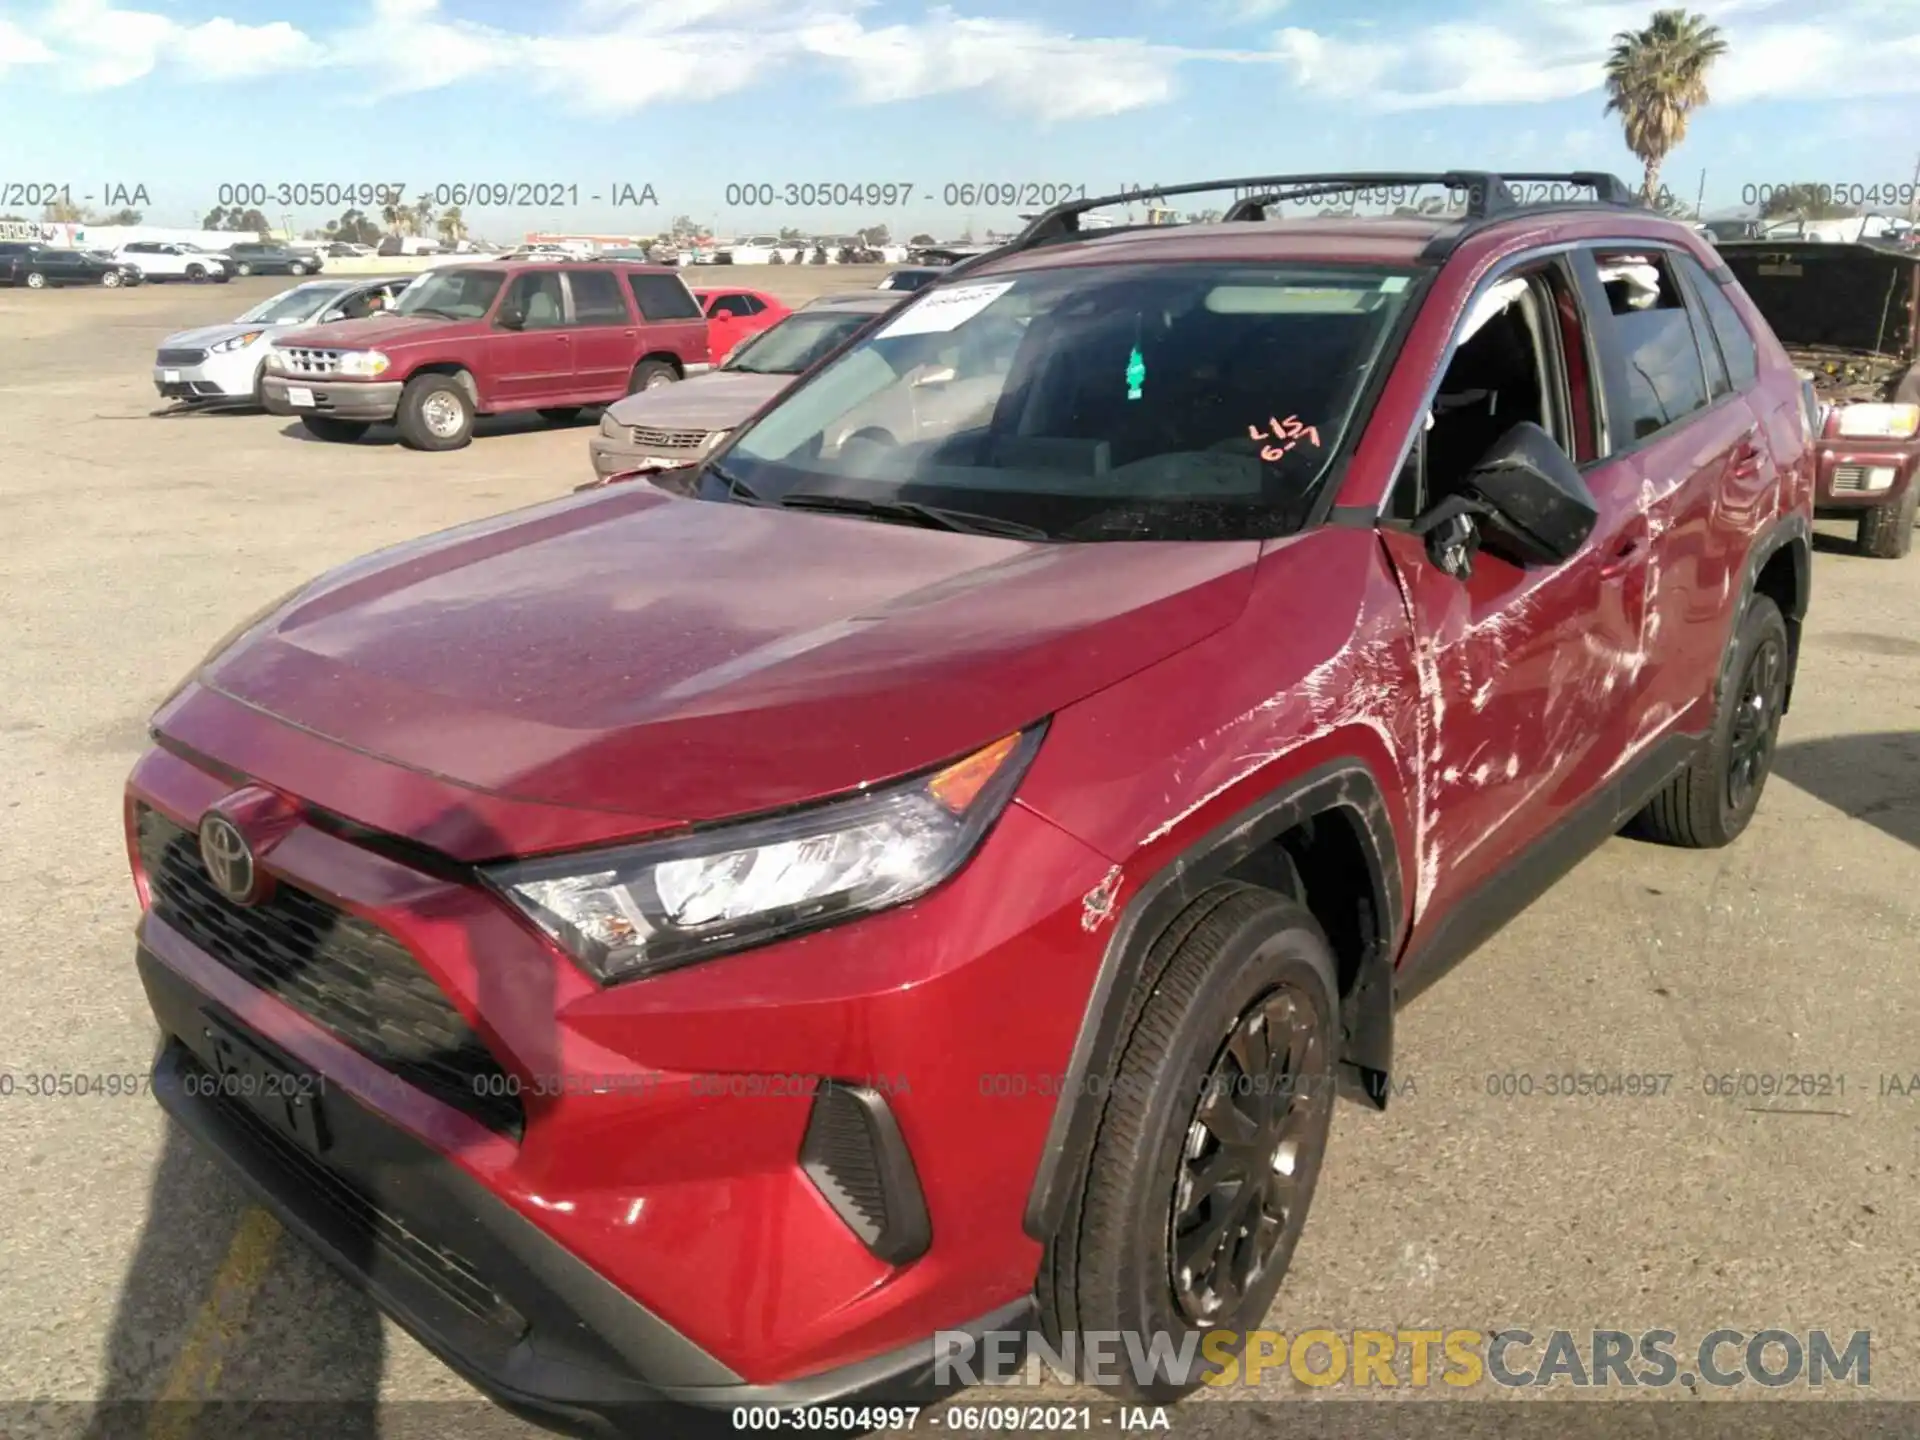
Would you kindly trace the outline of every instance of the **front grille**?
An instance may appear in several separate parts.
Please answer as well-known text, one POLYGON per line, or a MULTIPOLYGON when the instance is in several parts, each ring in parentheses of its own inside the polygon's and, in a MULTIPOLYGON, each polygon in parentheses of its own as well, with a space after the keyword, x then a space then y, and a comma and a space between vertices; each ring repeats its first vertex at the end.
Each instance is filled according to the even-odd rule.
POLYGON ((205 349, 193 348, 163 348, 158 351, 157 363, 163 366, 191 366, 200 364, 206 360, 209 352, 205 349))
POLYGON ((632 444, 641 447, 672 450, 697 448, 716 432, 704 429, 661 429, 635 425, 631 430, 632 444))
POLYGON ((365 1265, 368 1251, 376 1249, 476 1318, 516 1339, 527 1331, 529 1322, 486 1281, 475 1264, 450 1246, 425 1238, 359 1188, 258 1117, 245 1103, 223 1095, 208 1071, 189 1055, 183 1067, 196 1079, 206 1080, 193 1088, 260 1147, 268 1151, 279 1166, 299 1179, 305 1193, 324 1202, 353 1238, 361 1241, 359 1261, 365 1265))
POLYGON ((1866 477, 1867 467, 1856 465, 1837 465, 1834 470, 1832 488, 1835 492, 1864 492, 1866 488, 1866 477))
POLYGON ((281 881, 261 904, 237 906, 212 885, 200 857, 197 836, 147 806, 137 818, 139 848, 155 912, 168 924, 249 983, 278 997, 390 1072, 502 1134, 520 1138, 525 1114, 515 1085, 447 997, 394 936, 308 892, 281 881))
POLYGON ((312 376, 331 376, 339 373, 339 359, 342 352, 340 350, 281 346, 279 351, 287 367, 295 373, 312 376))

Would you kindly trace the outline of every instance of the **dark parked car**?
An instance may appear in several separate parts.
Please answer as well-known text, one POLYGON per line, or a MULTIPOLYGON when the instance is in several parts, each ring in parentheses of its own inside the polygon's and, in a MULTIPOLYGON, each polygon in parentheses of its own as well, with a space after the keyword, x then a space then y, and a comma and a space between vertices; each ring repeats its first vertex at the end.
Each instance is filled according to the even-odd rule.
POLYGON ((51 247, 31 242, 0 242, 0 283, 35 289, 71 285, 101 285, 110 288, 139 283, 141 277, 138 268, 79 250, 51 247))
POLYGON ((315 252, 273 243, 237 242, 224 251, 232 273, 237 276, 283 274, 297 276, 320 272, 324 263, 315 252))
POLYGON ((1910 553, 1920 500, 1920 256, 1911 249, 1885 244, 1763 240, 1720 244, 1725 261, 1817 392, 1817 516, 1857 521, 1856 546, 1863 555, 1896 559, 1910 553))
MULTIPOLYGON (((864 331, 729 434, 680 494, 630 482, 491 517, 352 561, 248 618, 161 706, 124 811, 142 910, 135 960, 162 1035, 152 1092, 278 1216, 483 1391, 580 1433, 667 1433, 631 1407, 652 1398, 777 1419, 831 1403, 836 1428, 933 1380, 939 1333, 1039 1329, 1057 1352, 1110 1363, 1116 1331, 1144 1339, 1126 1390, 1165 1401, 1194 1388, 1273 1303, 1309 1214, 1336 1092, 1380 1109, 1395 1091, 1395 1011, 1625 824, 1673 846, 1725 846, 1756 813, 1793 683, 1811 564, 1812 439, 1794 366, 1710 246, 1606 177, 1558 176, 1606 198, 1528 207, 1495 175, 1443 175, 1473 198, 1457 218, 1264 220, 1267 206, 1325 194, 1328 177, 1260 177, 1162 192, 1240 191, 1223 222, 1079 233, 1080 216, 1126 196, 1075 201, 864 331), (884 444, 847 423, 856 411, 995 376, 991 401, 884 444)), ((1369 1215, 1375 1248, 1393 1255, 1397 1203, 1369 1215)), ((1542 1154, 1541 1204, 1565 1187, 1542 1154)), ((534 357, 500 371, 538 384, 534 357)))

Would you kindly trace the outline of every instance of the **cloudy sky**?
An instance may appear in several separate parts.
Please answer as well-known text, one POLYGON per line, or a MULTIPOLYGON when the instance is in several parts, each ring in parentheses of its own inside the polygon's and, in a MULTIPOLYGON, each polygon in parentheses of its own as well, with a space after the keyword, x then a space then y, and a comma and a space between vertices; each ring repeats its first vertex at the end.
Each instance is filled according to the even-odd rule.
MULTIPOLYGON (((736 232, 785 223, 827 230, 870 218, 951 235, 970 217, 942 206, 947 184, 1035 182, 1104 188, 1225 175, 1339 168, 1637 169, 1602 107, 1600 60, 1614 31, 1644 22, 1654 5, 1546 0, 960 0, 933 6, 878 0, 348 0, 299 5, 261 0, 0 0, 0 212, 27 213, 21 186, 60 183, 102 201, 110 185, 145 186, 151 221, 196 221, 226 184, 405 182, 413 194, 436 185, 546 182, 576 187, 571 211, 468 211, 481 232, 506 237, 538 224, 649 230, 682 211, 736 232), (916 198, 888 213, 726 206, 730 183, 908 183, 916 198), (605 203, 618 186, 652 185, 660 207, 634 212, 605 203)), ((1733 47, 1712 76, 1714 103, 1668 166, 1671 184, 1691 198, 1704 178, 1709 208, 1738 203, 1751 185, 1805 181, 1911 185, 1920 146, 1920 0, 1698 0, 1733 47)), ((1012 211, 975 206, 975 228, 1011 224, 1012 211)))

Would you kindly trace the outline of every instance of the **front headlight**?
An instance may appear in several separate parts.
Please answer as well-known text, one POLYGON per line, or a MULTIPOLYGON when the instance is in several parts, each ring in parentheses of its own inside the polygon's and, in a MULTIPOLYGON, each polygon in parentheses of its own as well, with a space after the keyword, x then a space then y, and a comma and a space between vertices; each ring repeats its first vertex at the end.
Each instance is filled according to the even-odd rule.
POLYGON ((269 349, 262 365, 266 371, 283 372, 287 369, 286 359, 283 351, 277 346, 269 349))
POLYGON ((599 428, 602 436, 608 438, 623 438, 628 428, 617 423, 610 413, 603 413, 599 428))
POLYGON ((390 360, 384 353, 377 351, 344 351, 339 354, 339 371, 342 375, 363 378, 373 378, 383 373, 389 368, 390 360))
POLYGON ((1920 405, 1904 404, 1868 404, 1840 405, 1837 409, 1836 434, 1843 437, 1864 438, 1907 438, 1920 431, 1920 405))
POLYGON ((225 353, 244 348, 258 341, 265 332, 261 329, 242 334, 212 345, 209 349, 214 353, 225 353))
POLYGON ((968 860, 1011 798, 1044 735, 1044 724, 1001 739, 936 771, 801 810, 684 836, 593 853, 503 864, 483 871, 484 878, 603 984, 629 980, 918 899, 951 876, 968 860))

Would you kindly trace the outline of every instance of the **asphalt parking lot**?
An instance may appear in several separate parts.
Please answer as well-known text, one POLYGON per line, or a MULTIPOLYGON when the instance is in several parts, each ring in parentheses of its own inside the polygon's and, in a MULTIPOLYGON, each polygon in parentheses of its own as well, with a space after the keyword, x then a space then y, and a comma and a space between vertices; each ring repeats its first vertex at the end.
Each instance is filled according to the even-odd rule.
MULTIPOLYGON (((1271 1323, 1280 1328, 1668 1328, 1693 1339, 1720 1328, 1872 1330, 1875 1398, 1920 1398, 1920 965, 1920 556, 1892 563, 1853 557, 1836 527, 1825 527, 1803 664, 1774 780, 1749 834, 1726 852, 1683 853, 1616 839, 1402 1017, 1402 1090, 1383 1116, 1343 1106, 1305 1240, 1271 1323), (1548 1098, 1547 1075, 1669 1075, 1654 1096, 1548 1098), (1832 1076, 1817 1099, 1710 1094, 1738 1074, 1832 1076)), ((0 1071, 104 1076, 145 1072, 153 1036, 131 960, 135 906, 120 823, 120 790, 156 702, 231 623, 309 574, 409 536, 564 493, 591 474, 585 447, 597 414, 560 429, 532 419, 485 422, 474 446, 448 455, 413 453, 382 429, 352 448, 304 441, 297 423, 251 412, 159 417, 148 367, 166 332, 229 317, 290 282, 258 279, 222 286, 0 294, 0 609, 8 633, 0 684, 0 1071)), ((535 1434, 492 1410, 413 1408, 473 1393, 245 1201, 142 1097, 27 1097, 1 1099, 0 1402, 115 1400, 115 1434, 233 1433, 194 1407, 221 1400, 366 1402, 328 1434, 535 1434)), ((808 266, 740 277, 789 298, 871 285, 878 270, 808 266)), ((83 1412, 50 1404, 42 1419, 78 1423, 83 1412)), ((1271 1393, 1308 1393, 1274 1370, 1271 1393)))

